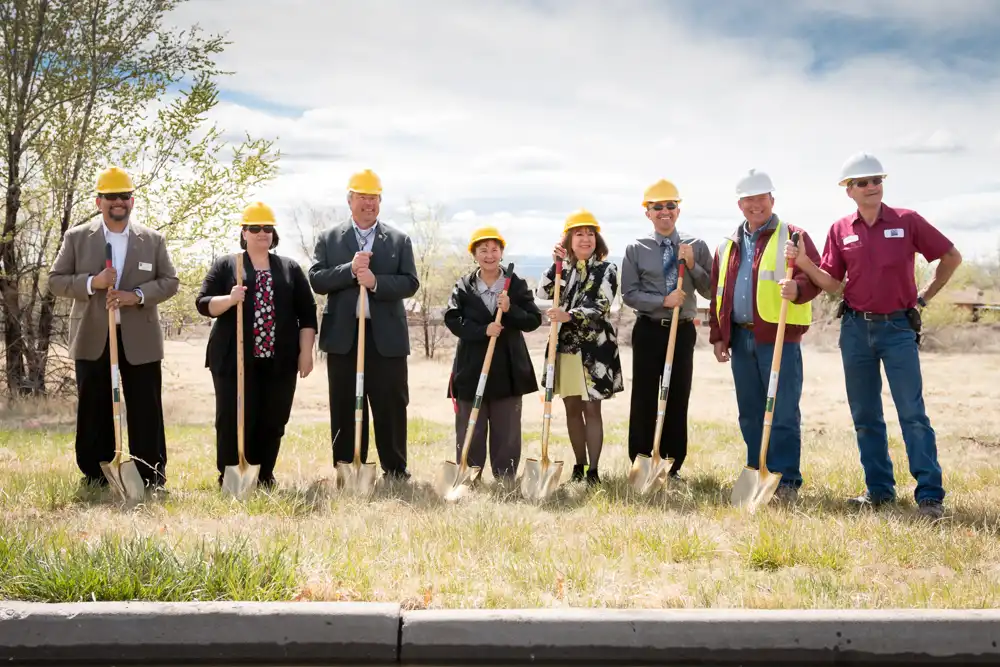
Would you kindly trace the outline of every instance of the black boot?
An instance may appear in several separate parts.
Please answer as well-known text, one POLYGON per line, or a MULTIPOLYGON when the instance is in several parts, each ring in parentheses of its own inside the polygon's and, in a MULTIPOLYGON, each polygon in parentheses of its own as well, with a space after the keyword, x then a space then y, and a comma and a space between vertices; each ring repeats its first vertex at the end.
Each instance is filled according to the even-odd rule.
POLYGON ((597 485, 601 483, 601 480, 598 473, 598 469, 596 467, 592 467, 587 471, 586 478, 587 484, 591 486, 597 485))
POLYGON ((584 481, 584 472, 585 464, 575 464, 573 468, 572 476, 570 481, 573 482, 584 481))

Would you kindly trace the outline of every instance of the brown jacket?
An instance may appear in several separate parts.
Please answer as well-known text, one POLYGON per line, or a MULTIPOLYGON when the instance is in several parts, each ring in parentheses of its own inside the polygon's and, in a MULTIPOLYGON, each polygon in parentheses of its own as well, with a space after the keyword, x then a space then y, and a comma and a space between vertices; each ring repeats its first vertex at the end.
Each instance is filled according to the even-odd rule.
MULTIPOLYGON (((174 296, 179 288, 179 281, 169 256, 163 235, 131 220, 124 269, 121 274, 118 289, 125 291, 141 289, 144 299, 144 304, 121 309, 120 319, 123 349, 119 351, 131 365, 142 364, 163 360, 163 340, 156 305, 174 296)), ((91 222, 73 227, 65 234, 62 245, 48 275, 49 287, 54 295, 73 299, 70 323, 70 356, 75 360, 97 360, 101 355, 108 341, 108 312, 106 308, 106 290, 95 289, 93 296, 87 293, 88 278, 101 272, 105 265, 105 239, 102 220, 98 218, 91 222)))

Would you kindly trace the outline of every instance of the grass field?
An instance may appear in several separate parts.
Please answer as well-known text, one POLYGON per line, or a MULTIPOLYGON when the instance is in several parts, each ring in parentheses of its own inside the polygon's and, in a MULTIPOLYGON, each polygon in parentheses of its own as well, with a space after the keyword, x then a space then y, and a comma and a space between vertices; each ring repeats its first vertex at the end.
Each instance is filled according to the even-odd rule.
MULTIPOLYGON (((858 512, 844 502, 864 488, 836 353, 805 349, 803 491, 794 507, 770 506, 752 517, 728 506, 728 491, 743 462, 728 369, 698 348, 686 482, 653 498, 634 497, 625 485, 628 391, 606 405, 606 446, 601 467, 607 483, 598 489, 567 483, 572 462, 560 405, 556 406, 554 453, 566 462, 564 485, 550 502, 537 507, 497 490, 482 490, 454 506, 439 501, 428 485, 439 462, 452 456, 451 406, 443 396, 448 362, 412 360, 410 450, 414 484, 380 488, 369 502, 343 496, 333 488, 323 365, 302 383, 277 469, 279 488, 241 503, 221 497, 215 483, 210 376, 201 366, 203 343, 170 343, 166 367, 170 493, 127 511, 108 493, 80 491, 73 454, 72 406, 22 407, 5 412, 0 430, 0 598, 45 601, 92 600, 357 600, 402 602, 407 607, 535 607, 539 606, 824 608, 837 607, 1000 607, 1000 386, 996 381, 999 358, 989 355, 923 355, 927 404, 935 427, 948 495, 945 519, 935 522, 917 517, 903 448, 891 402, 886 403, 900 504, 893 508, 858 512)), ((536 396, 525 400, 525 456, 537 456, 541 409, 536 396)), ((623 349, 627 386, 631 358, 623 349)))

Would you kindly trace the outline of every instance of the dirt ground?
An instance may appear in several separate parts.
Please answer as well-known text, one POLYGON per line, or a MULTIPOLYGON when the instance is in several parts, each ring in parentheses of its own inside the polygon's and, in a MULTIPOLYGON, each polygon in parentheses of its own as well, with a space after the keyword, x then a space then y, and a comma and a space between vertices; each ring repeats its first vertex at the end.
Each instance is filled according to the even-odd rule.
MULTIPOLYGON (((1000 432, 1000 355, 922 352, 924 395, 933 426, 940 432, 964 435, 1000 432)), ((167 341, 164 366, 164 398, 167 422, 211 423, 214 417, 214 392, 209 371, 204 366, 206 338, 200 337, 167 341)), ((803 343, 805 379, 801 405, 803 424, 807 429, 851 428, 839 351, 826 345, 813 345, 803 343)), ((700 343, 696 350, 690 414, 691 420, 736 422, 737 414, 730 365, 718 363, 707 344, 707 330, 699 331, 700 343)), ((439 353, 440 359, 428 360, 416 347, 409 361, 410 416, 447 423, 453 419, 452 403, 445 395, 453 351, 449 349, 439 353)), ((291 421, 324 421, 329 417, 326 365, 318 360, 311 376, 299 381, 291 421)), ((620 351, 626 390, 604 404, 605 423, 628 420, 632 372, 631 348, 623 346, 620 351)), ((525 397, 524 422, 542 424, 542 392, 525 397)), ((535 334, 528 339, 538 379, 542 378, 545 336, 535 334)), ((887 383, 883 380, 883 400, 888 424, 898 423, 887 383)), ((564 413, 557 396, 553 428, 562 428, 564 413)), ((354 383, 353 376, 342 379, 346 383, 354 383)))

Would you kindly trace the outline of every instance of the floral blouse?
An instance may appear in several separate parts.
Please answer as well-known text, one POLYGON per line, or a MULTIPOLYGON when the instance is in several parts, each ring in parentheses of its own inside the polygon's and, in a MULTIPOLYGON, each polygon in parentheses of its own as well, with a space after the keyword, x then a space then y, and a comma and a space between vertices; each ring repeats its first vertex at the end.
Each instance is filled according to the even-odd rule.
POLYGON ((257 358, 272 358, 274 354, 274 331, 275 327, 274 306, 273 276, 270 270, 257 270, 253 298, 253 355, 257 358))

